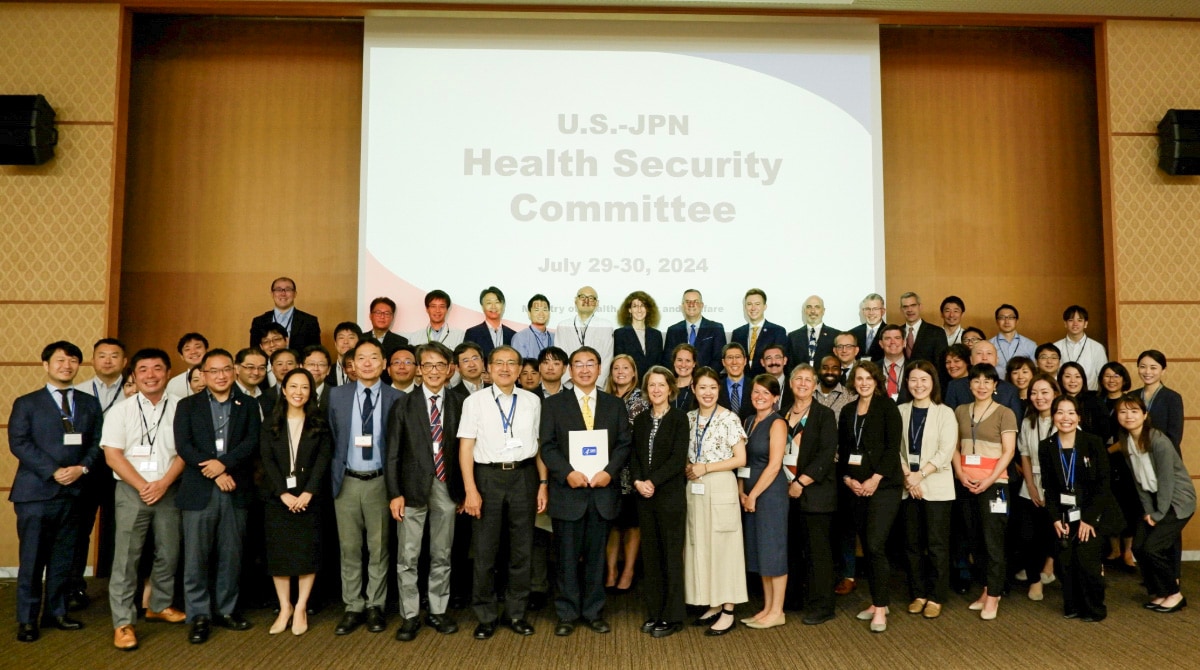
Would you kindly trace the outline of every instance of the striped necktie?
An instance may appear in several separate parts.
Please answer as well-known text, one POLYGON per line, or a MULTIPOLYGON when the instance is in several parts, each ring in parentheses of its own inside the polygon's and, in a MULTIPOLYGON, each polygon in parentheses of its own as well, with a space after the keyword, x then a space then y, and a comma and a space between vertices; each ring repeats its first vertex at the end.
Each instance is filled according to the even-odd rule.
POLYGON ((431 404, 430 413, 431 435, 433 443, 436 445, 434 455, 434 473, 436 478, 442 482, 446 481, 445 467, 441 445, 443 429, 441 417, 437 402, 439 395, 433 395, 430 399, 431 404))

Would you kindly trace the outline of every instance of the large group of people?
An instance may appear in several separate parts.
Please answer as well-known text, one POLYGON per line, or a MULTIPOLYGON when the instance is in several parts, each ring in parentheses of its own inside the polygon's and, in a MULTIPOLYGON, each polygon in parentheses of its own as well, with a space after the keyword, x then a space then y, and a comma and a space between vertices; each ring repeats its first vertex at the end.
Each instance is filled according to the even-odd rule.
POLYGON ((518 332, 504 323, 505 295, 492 285, 478 295, 484 322, 462 332, 447 325, 451 296, 437 289, 425 295, 426 326, 405 335, 392 331, 398 305, 386 296, 370 301, 368 328, 339 322, 327 351, 318 318, 295 308, 296 282, 281 276, 270 285, 275 308, 252 319, 248 346, 230 352, 189 331, 175 347, 188 368, 171 377, 172 355, 157 347, 128 355, 121 341, 106 337, 93 346, 94 379, 76 383, 84 352, 68 341, 52 342, 41 353, 47 383, 15 401, 7 433, 18 467, 12 489, 20 548, 16 639, 35 642, 42 628, 79 629, 69 612, 89 606, 83 572, 93 526, 110 531, 112 563, 108 592, 116 649, 136 649, 138 619, 189 625, 188 641, 206 643, 215 627, 247 631, 248 590, 274 591, 278 614, 268 633, 304 635, 315 601, 343 603, 335 635, 388 630, 389 591, 400 615, 396 640, 413 641, 423 626, 449 636, 459 629, 453 611, 470 607, 476 640, 490 639, 501 625, 522 636, 535 634, 527 613, 553 603, 556 636, 570 636, 578 626, 606 634, 605 601, 642 578, 646 634, 659 639, 683 631, 690 605, 708 637, 737 630, 736 607, 761 588, 762 608, 739 621, 750 630, 786 625, 786 610, 803 611, 802 623, 816 626, 833 618, 836 597, 856 590, 860 546, 870 603, 857 615, 874 633, 887 630, 895 557, 907 567, 910 614, 936 620, 950 596, 981 586, 969 609, 996 620, 1002 596, 1020 584, 1036 602, 1056 579, 1062 583, 1064 616, 1092 622, 1106 618, 1104 564, 1140 566, 1151 612, 1170 613, 1187 606, 1180 587, 1181 533, 1195 511, 1195 489, 1182 461, 1183 402, 1163 381, 1168 359, 1156 349, 1139 354, 1134 375, 1087 335, 1088 310, 1075 304, 1064 311, 1065 338, 1040 345, 1019 333, 1016 306, 997 307, 995 336, 961 324, 965 301, 952 295, 941 302, 942 326, 924 322, 920 296, 900 295, 904 323, 885 324, 885 299, 872 293, 860 303, 861 324, 843 332, 824 323, 824 301, 811 295, 796 331, 766 321, 767 295, 755 288, 744 294, 745 323, 732 330, 706 318, 700 290, 683 293, 680 321, 661 331, 655 298, 640 290, 624 298, 614 324, 597 314, 598 294, 590 285, 578 289, 572 316, 551 328, 549 299, 539 293, 526 303, 530 326, 518 332))

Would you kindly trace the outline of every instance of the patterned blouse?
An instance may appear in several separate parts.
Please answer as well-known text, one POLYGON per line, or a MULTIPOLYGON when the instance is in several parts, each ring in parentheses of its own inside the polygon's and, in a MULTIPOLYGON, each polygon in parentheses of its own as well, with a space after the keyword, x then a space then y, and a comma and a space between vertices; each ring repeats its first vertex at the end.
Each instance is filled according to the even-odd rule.
POLYGON ((700 415, 700 409, 688 412, 690 433, 688 459, 690 463, 714 463, 730 459, 734 456, 733 447, 738 441, 746 439, 746 435, 737 415, 726 409, 718 407, 712 417, 700 415), (697 441, 702 439, 698 455, 697 451, 697 441))

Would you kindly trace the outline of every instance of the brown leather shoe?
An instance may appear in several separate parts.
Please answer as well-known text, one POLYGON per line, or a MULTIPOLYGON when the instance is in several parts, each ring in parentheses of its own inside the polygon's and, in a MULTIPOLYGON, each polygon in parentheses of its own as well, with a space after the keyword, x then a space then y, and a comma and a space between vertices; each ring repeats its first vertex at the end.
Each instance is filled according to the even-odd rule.
POLYGON ((853 592, 856 588, 856 581, 851 578, 842 578, 837 584, 834 589, 834 593, 838 595, 847 595, 853 592))
POLYGON ((118 649, 126 651, 138 648, 138 643, 133 625, 125 625, 115 629, 114 634, 114 646, 118 649))
POLYGON ((172 607, 168 607, 160 612, 154 612, 147 609, 145 615, 146 621, 161 621, 169 623, 181 623, 186 621, 187 617, 185 613, 172 607))

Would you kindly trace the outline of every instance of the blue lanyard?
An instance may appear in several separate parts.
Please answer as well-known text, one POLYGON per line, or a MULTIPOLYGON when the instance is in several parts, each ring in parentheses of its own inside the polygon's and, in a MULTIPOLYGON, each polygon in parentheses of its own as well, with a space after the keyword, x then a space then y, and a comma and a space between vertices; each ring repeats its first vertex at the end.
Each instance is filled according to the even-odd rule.
POLYGON ((1060 460, 1066 479, 1065 483, 1068 491, 1073 491, 1074 487, 1076 458, 1076 449, 1072 449, 1069 464, 1065 456, 1065 451, 1062 446, 1061 438, 1057 439, 1060 455, 1060 460))
POLYGON ((535 343, 541 351, 552 345, 552 335, 548 329, 544 332, 545 338, 544 344, 538 334, 539 330, 531 326, 530 330, 535 340, 535 343))
POLYGON ((909 450, 910 454, 919 455, 921 452, 921 445, 923 434, 923 430, 928 417, 927 412, 922 418, 919 424, 910 421, 909 438, 909 450))
POLYGON ((701 415, 699 410, 697 410, 697 421, 695 434, 696 440, 696 445, 695 449, 697 462, 699 462, 701 454, 703 440, 709 428, 713 422, 717 410, 715 407, 704 426, 703 431, 700 430, 700 423, 701 415))
POLYGON ((493 395, 502 423, 502 430, 512 436, 512 426, 514 422, 515 411, 517 404, 517 397, 514 389, 512 397, 512 405, 506 418, 499 401, 499 396, 493 395))

